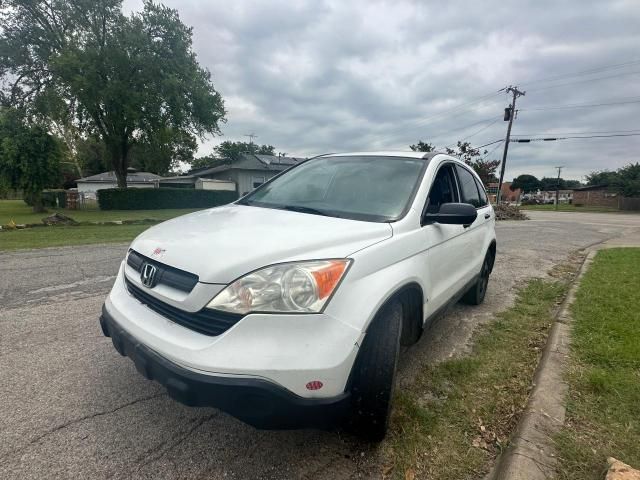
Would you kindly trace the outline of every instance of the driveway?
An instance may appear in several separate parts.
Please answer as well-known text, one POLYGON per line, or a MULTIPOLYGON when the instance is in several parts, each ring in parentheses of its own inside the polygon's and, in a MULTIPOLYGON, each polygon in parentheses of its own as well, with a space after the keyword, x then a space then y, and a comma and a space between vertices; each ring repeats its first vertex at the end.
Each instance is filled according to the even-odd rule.
MULTIPOLYGON (((336 479, 378 476, 379 451, 341 432, 297 431, 259 431, 213 409, 186 408, 167 397, 162 388, 138 375, 131 361, 118 355, 107 338, 102 337, 96 318, 126 250, 126 245, 104 245, 35 250, 0 254, 0 478, 210 478, 325 478, 336 479)), ((417 345, 404 352, 400 369, 401 387, 410 382, 417 366, 465 352, 474 328, 513 302, 515 288, 528 278, 544 276, 551 267, 566 260, 571 252, 608 239, 640 234, 640 215, 531 212, 532 220, 524 222, 503 222, 498 225, 498 258, 485 303, 480 307, 457 306, 433 326, 417 345)))

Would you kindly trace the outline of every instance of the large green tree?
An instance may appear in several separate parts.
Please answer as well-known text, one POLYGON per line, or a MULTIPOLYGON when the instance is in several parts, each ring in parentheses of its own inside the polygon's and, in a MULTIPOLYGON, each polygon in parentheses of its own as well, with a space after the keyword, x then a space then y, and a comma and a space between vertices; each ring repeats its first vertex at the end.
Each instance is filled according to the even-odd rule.
POLYGON ((174 131, 170 129, 160 129, 150 140, 143 142, 139 142, 134 145, 131 154, 131 165, 137 169, 142 171, 146 171, 161 175, 177 171, 182 163, 190 163, 193 159, 193 155, 197 148, 197 143, 191 135, 184 135, 179 131, 174 131))
POLYGON ((540 189, 544 191, 553 191, 557 188, 562 189, 571 189, 576 188, 581 186, 580 182, 576 180, 566 180, 562 178, 558 179, 557 177, 544 177, 540 179, 540 189))
POLYGON ((38 212, 44 211, 42 203, 42 192, 43 188, 59 186, 60 181, 60 163, 62 156, 62 146, 60 141, 48 133, 47 129, 41 125, 28 125, 20 111, 7 108, 0 108, 0 171, 1 183, 23 191, 33 204, 33 211, 38 212))
POLYGON ((224 165, 228 163, 228 161, 224 159, 219 158, 211 153, 210 155, 203 156, 195 158, 188 163, 190 163, 191 171, 199 169, 216 167, 217 166, 224 165))
POLYGON ((125 17, 120 0, 5 0, 0 12, 0 75, 3 79, 2 98, 4 104, 24 106, 32 116, 58 123, 67 129, 76 129, 84 135, 96 135, 105 143, 106 151, 120 187, 126 187, 126 173, 133 147, 138 144, 152 145, 168 131, 189 145, 198 137, 219 133, 219 124, 224 121, 225 111, 222 98, 212 85, 210 73, 199 65, 192 47, 192 30, 181 22, 177 11, 146 0, 142 10, 125 17))
POLYGON ((614 172, 610 171, 603 171, 593 172, 586 177, 589 185, 602 185, 607 186, 610 190, 625 196, 640 196, 640 163, 626 165, 614 172))
POLYGON ((510 186, 511 190, 521 189, 525 193, 533 192, 541 188, 541 184, 539 179, 533 175, 527 174, 522 174, 515 178, 512 182, 510 186))
POLYGON ((215 154, 220 158, 232 163, 238 160, 242 154, 248 153, 268 155, 274 155, 275 151, 275 147, 271 145, 259 145, 247 142, 224 141, 217 145, 214 149, 215 154))
POLYGON ((109 160, 105 145, 99 137, 94 135, 90 135, 83 138, 79 139, 75 145, 75 158, 80 170, 80 177, 89 176, 104 172, 109 169, 109 160))
POLYGON ((214 167, 222 165, 231 164, 239 160, 243 154, 254 153, 252 154, 275 155, 275 147, 271 145, 261 145, 245 142, 224 141, 215 147, 213 154, 195 158, 189 161, 192 170, 214 167))
POLYGON ((586 176, 587 181, 587 185, 592 186, 609 186, 615 184, 617 181, 618 174, 615 171, 604 170, 600 171, 596 171, 592 172, 586 176))

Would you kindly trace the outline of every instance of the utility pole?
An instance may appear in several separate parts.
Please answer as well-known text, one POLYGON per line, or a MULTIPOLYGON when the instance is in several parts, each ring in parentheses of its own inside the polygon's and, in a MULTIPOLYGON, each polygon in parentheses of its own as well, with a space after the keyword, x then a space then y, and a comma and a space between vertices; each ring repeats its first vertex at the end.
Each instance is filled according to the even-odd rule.
POLYGON ((254 138, 258 138, 258 136, 253 133, 248 134, 242 135, 249 138, 249 143, 250 153, 253 153, 253 140, 254 138))
POLYGON ((560 179, 561 171, 564 166, 557 166, 555 167, 558 171, 556 188, 555 205, 555 210, 557 211, 559 207, 558 208, 559 202, 559 197, 560 179))
POLYGON ((497 204, 500 204, 501 198, 501 191, 503 182, 508 149, 509 145, 512 126, 516 111, 515 108, 517 97, 526 95, 524 91, 520 91, 517 86, 510 86, 505 88, 506 93, 512 93, 513 96, 511 105, 504 111, 509 113, 509 122, 505 139, 503 155, 501 167, 499 183, 497 195, 497 204))

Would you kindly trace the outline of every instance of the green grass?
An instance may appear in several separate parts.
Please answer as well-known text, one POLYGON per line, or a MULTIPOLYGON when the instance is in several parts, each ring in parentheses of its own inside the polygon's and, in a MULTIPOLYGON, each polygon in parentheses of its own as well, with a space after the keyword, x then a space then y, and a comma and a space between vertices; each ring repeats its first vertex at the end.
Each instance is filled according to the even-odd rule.
POLYGON ((601 479, 606 468, 606 458, 611 456, 640 469, 640 248, 622 248, 600 251, 582 281, 572 311, 574 317, 572 355, 568 378, 569 394, 565 427, 557 439, 560 466, 559 477, 565 479, 601 479))
POLYGON ((397 393, 389 438, 385 448, 386 469, 393 468, 393 475, 398 478, 410 477, 436 479, 481 479, 489 470, 498 453, 505 447, 527 400, 533 375, 559 300, 566 292, 566 281, 533 280, 519 292, 517 300, 513 307, 498 315, 494 322, 476 332, 473 351, 467 356, 424 368, 413 386, 397 393))
MULTIPOLYGON (((618 209, 609 207, 589 206, 578 206, 571 204, 558 204, 558 211, 567 212, 621 212, 618 209)), ((520 208, 524 210, 555 211, 556 211, 555 205, 549 204, 544 205, 521 205, 520 208)))
POLYGON ((8 224, 13 219, 16 224, 42 224, 41 219, 56 212, 63 214, 70 217, 79 222, 103 222, 119 220, 133 220, 152 219, 161 221, 198 210, 199 209, 177 209, 155 210, 113 210, 102 211, 97 209, 79 210, 55 209, 48 209, 48 213, 33 213, 31 207, 27 205, 21 200, 0 200, 0 225, 8 224))
MULTIPOLYGON (((70 227, 57 226, 47 227, 38 227, 0 232, 0 250, 8 250, 101 243, 128 242, 147 228, 149 224, 144 225, 85 225, 70 227)), ((96 222, 150 220, 158 222, 189 213, 198 209, 189 209, 103 211, 95 209, 83 210, 50 209, 47 213, 33 213, 31 208, 21 200, 0 200, 0 225, 8 224, 12 220, 17 224, 42 224, 41 219, 56 212, 59 212, 79 222, 96 222)))
POLYGON ((88 244, 106 243, 129 242, 140 233, 149 227, 149 225, 104 225, 96 226, 90 225, 88 226, 64 226, 31 228, 4 232, 0 232, 0 251, 7 250, 88 244))

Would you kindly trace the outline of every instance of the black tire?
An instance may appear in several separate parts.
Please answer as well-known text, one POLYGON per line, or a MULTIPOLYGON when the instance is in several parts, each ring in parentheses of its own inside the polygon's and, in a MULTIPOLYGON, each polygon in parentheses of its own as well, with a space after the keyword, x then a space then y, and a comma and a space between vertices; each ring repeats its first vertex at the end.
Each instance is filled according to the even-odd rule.
POLYGON ((489 278, 491 272, 493 259, 491 253, 488 252, 483 263, 480 275, 477 281, 465 294, 462 299, 464 303, 472 305, 480 305, 484 301, 486 294, 489 278))
POLYGON ((387 431, 391 408, 391 403, 394 391, 396 367, 400 348, 400 342, 403 319, 402 305, 398 302, 392 302, 381 309, 372 322, 368 330, 354 367, 351 388, 352 407, 349 423, 350 430, 359 437, 372 442, 380 442, 385 436, 387 431))
POLYGON ((411 346, 418 342, 423 332, 422 319, 422 310, 421 299, 406 293, 401 299, 402 300, 403 316, 403 322, 400 343, 401 341, 401 346, 411 346))

